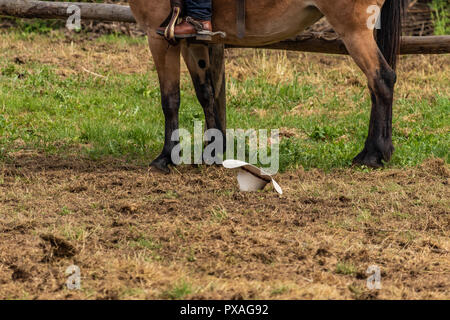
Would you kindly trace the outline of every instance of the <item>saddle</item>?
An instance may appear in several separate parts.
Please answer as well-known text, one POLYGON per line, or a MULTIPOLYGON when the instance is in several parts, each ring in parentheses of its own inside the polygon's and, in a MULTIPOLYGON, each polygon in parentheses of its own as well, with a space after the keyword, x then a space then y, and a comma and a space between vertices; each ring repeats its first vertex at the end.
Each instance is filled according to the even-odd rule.
MULTIPOLYGON (((161 34, 169 43, 174 45, 178 43, 178 39, 176 39, 174 30, 176 25, 182 22, 182 18, 184 9, 184 0, 170 0, 172 11, 171 13, 163 23, 163 24, 160 26, 164 28, 164 34, 161 34)), ((246 17, 246 0, 235 0, 237 12, 236 21, 237 36, 241 39, 245 37, 246 17)), ((196 40, 205 41, 211 41, 213 36, 219 36, 225 39, 226 33, 219 31, 213 32, 202 30, 201 26, 196 26, 194 21, 192 21, 197 30, 196 40)))

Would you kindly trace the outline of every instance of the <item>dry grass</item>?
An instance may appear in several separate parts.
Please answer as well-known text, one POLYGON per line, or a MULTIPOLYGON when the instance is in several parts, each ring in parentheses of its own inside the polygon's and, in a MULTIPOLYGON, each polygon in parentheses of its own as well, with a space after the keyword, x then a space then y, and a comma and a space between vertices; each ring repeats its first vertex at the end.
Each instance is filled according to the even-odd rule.
MULTIPOLYGON (((4 58, 11 61, 17 58, 27 62, 35 62, 55 66, 64 75, 83 73, 85 69, 106 75, 110 73, 131 74, 155 70, 146 42, 140 38, 118 41, 107 37, 101 38, 93 44, 90 38, 73 38, 67 35, 63 38, 59 32, 54 32, 49 37, 31 36, 21 38, 14 34, 2 34, 0 45, 0 49, 4 54, 4 58)), ((227 73, 230 78, 241 79, 263 74, 269 84, 292 83, 296 71, 301 71, 311 85, 318 85, 326 82, 335 89, 337 85, 344 86, 336 89, 345 89, 349 85, 357 87, 366 87, 366 79, 349 57, 293 52, 262 50, 233 49, 227 51, 227 73), (347 78, 345 82, 340 81, 343 77, 347 78)), ((446 71, 450 62, 450 55, 415 55, 402 57, 399 67, 399 78, 407 80, 399 82, 398 91, 407 91, 403 86, 408 86, 408 92, 418 81, 421 85, 413 88, 417 98, 424 98, 424 95, 433 94, 436 81, 442 80, 446 84, 450 84, 446 71), (428 86, 423 86, 423 79, 427 80, 428 86)), ((450 95, 450 85, 443 85, 441 94, 450 95)), ((188 71, 183 64, 183 73, 188 71)))
POLYGON ((325 174, 317 170, 306 172, 300 169, 277 177, 286 194, 279 196, 270 189, 259 193, 240 193, 233 174, 217 167, 201 168, 181 167, 172 175, 164 175, 118 162, 106 163, 66 160, 33 154, 17 154, 13 164, 3 165, 0 174, 0 284, 0 298, 62 299, 69 298, 190 298, 213 299, 241 298, 248 299, 292 298, 370 299, 374 298, 403 299, 434 298, 449 299, 449 288, 449 168, 440 160, 430 160, 417 169, 360 172, 348 169, 325 174), (65 288, 65 269, 72 264, 79 265, 82 275, 82 291, 72 291, 65 288), (366 269, 371 265, 378 265, 382 271, 382 290, 372 292, 365 287, 366 269))
POLYGON ((130 74, 144 71, 149 69, 152 65, 148 49, 142 41, 135 43, 127 43, 123 42, 111 43, 106 40, 102 42, 98 41, 94 47, 89 39, 78 40, 67 37, 62 38, 59 32, 54 32, 49 37, 31 36, 17 38, 17 35, 2 35, 2 42, 0 42, 0 50, 6 53, 8 58, 12 60, 18 58, 27 63, 36 63, 50 65, 56 67, 60 76, 68 76, 76 74, 83 74, 85 69, 105 75, 111 72, 119 72, 122 74, 130 74))

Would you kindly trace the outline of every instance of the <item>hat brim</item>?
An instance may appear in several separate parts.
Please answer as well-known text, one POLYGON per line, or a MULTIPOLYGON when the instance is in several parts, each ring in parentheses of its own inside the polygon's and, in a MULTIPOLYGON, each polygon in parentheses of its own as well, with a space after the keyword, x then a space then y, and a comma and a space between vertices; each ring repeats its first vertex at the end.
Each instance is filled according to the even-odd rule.
POLYGON ((279 194, 283 193, 281 188, 277 182, 273 179, 271 175, 267 173, 262 169, 250 164, 243 161, 230 159, 228 160, 223 161, 223 165, 225 168, 232 169, 236 169, 238 168, 246 171, 261 179, 272 183, 274 187, 274 188, 279 194))

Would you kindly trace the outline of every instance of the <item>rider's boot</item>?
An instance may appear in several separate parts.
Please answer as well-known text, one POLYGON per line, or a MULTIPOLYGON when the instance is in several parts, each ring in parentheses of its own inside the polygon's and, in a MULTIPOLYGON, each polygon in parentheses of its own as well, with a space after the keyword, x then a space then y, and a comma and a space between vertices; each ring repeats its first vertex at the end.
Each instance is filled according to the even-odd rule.
MULTIPOLYGON (((181 23, 175 26, 174 33, 176 39, 195 38, 201 37, 203 35, 212 33, 212 24, 210 20, 197 20, 193 18, 188 16, 183 19, 181 23)), ((165 27, 161 27, 157 29, 158 33, 163 35, 165 31, 165 27)))

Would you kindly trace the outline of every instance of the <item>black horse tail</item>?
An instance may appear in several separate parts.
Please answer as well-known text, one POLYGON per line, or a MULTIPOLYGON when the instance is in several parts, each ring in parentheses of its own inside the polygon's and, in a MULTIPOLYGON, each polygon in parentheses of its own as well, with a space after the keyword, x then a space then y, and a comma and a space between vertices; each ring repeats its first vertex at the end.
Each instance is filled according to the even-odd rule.
POLYGON ((377 42, 380 49, 389 65, 395 70, 397 62, 397 57, 400 51, 402 31, 402 21, 408 6, 409 0, 386 0, 381 11, 381 28, 377 32, 377 42))

